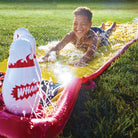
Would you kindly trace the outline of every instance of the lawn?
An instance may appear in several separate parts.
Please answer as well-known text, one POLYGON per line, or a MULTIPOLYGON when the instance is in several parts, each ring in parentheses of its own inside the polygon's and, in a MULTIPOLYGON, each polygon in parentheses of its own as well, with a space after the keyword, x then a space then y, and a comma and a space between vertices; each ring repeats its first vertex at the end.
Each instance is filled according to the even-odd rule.
MULTIPOLYGON (((59 137, 100 137, 136 137, 137 129, 137 102, 136 93, 138 89, 137 86, 137 68, 138 66, 137 61, 137 57, 138 47, 137 49, 138 42, 136 42, 117 60, 99 77, 94 80, 96 83, 96 88, 93 90, 80 90, 79 96, 76 104, 72 114, 70 118, 63 131, 59 137)), ((72 13, 75 8, 79 6, 88 6, 93 12, 93 26, 99 26, 103 22, 110 21, 114 21, 122 23, 133 23, 135 18, 138 17, 138 3, 102 3, 80 2, 14 2, 0 2, 0 62, 9 57, 8 56, 9 52, 9 48, 13 40, 13 35, 14 31, 18 28, 23 27, 27 28, 36 40, 37 47, 44 45, 51 41, 56 40, 61 40, 64 36, 64 35, 72 30, 72 25, 73 17, 72 13)))
POLYGON ((99 4, 93 3, 61 3, 51 2, 53 3, 47 2, 33 2, 35 3, 27 2, 0 2, 0 35, 0 61, 1 61, 9 56, 8 55, 9 51, 8 50, 11 44, 13 39, 13 35, 14 31, 18 28, 23 27, 27 28, 35 38, 36 40, 37 46, 44 45, 45 45, 50 41, 56 40, 60 40, 67 33, 72 30, 72 22, 73 17, 72 13, 75 8, 79 6, 87 6, 92 9, 93 13, 93 26, 97 26, 101 25, 102 22, 105 22, 110 20, 118 22, 132 22, 135 17, 136 19, 137 15, 138 8, 137 4, 129 3, 130 4, 122 3, 115 3, 117 4, 111 3, 97 3, 99 4))

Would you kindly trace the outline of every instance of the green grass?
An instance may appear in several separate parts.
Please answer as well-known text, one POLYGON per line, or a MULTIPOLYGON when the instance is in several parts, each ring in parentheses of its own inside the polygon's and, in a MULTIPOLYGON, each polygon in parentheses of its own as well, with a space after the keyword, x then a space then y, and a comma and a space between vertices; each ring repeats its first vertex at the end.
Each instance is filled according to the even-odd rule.
POLYGON ((0 36, 0 61, 8 57, 9 52, 8 50, 11 44, 13 39, 13 35, 14 31, 18 28, 23 27, 27 28, 35 38, 36 40, 37 46, 44 45, 46 45, 49 41, 58 40, 59 40, 64 37, 64 35, 70 31, 71 31, 72 27, 73 16, 72 13, 75 8, 79 6, 87 6, 92 9, 93 13, 93 26, 98 26, 103 22, 110 20, 118 22, 132 22, 135 17, 136 19, 138 8, 137 3, 115 3, 117 4, 111 3, 92 3, 88 2, 84 3, 77 2, 75 3, 71 3, 41 2, 0 2, 0 36))
MULTIPOLYGON (((129 47, 125 53, 108 68, 104 73, 94 80, 96 83, 96 88, 93 90, 80 90, 79 96, 76 104, 72 114, 69 120, 62 133, 59 137, 72 137, 76 138, 81 137, 124 137, 136 137, 137 127, 136 128, 137 116, 137 105, 136 90, 138 90, 137 85, 137 69, 138 65, 136 61, 137 57, 138 47, 137 49, 138 42, 129 47)), ((0 61, 2 61, 6 58, 8 58, 9 48, 13 40, 13 34, 16 29, 21 27, 25 27, 29 30, 36 40, 37 46, 46 45, 50 41, 57 40, 61 40, 64 36, 64 35, 72 30, 72 25, 73 17, 72 13, 75 8, 79 6, 87 6, 92 9, 93 13, 93 26, 98 26, 102 23, 110 20, 123 23, 132 23, 137 16, 138 10, 138 3, 103 3, 77 2, 73 3, 61 2, 60 3, 56 2, 0 2, 0 61)))
POLYGON ((81 89, 74 109, 72 114, 61 136, 65 136, 66 137, 70 136, 74 138, 82 138, 86 137, 89 138, 94 137, 103 138, 107 138, 111 137, 116 138, 121 138, 128 137, 135 138, 138 130, 137 125, 137 117, 138 113, 137 108, 137 93, 138 88, 137 83, 137 74, 138 70, 136 68, 138 65, 136 60, 137 56, 138 48, 138 42, 128 48, 126 52, 117 60, 113 63, 111 65, 104 73, 94 80, 96 83, 96 89, 88 91, 81 89))

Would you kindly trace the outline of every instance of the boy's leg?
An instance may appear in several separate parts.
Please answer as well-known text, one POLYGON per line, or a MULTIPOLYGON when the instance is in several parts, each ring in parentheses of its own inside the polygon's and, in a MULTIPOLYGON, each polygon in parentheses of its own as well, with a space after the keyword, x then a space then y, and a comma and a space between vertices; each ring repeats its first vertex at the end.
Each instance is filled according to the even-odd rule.
POLYGON ((108 32, 107 33, 109 37, 115 29, 116 25, 116 22, 112 22, 114 23, 110 26, 111 27, 104 31, 108 32))

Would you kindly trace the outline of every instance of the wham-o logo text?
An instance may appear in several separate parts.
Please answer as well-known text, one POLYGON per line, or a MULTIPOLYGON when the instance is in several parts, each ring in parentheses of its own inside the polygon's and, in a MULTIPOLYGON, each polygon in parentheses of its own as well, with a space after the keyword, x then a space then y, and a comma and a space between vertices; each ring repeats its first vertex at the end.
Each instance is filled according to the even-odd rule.
POLYGON ((25 97, 27 99, 30 95, 31 97, 39 91, 39 82, 33 83, 33 82, 30 84, 23 85, 17 86, 15 84, 15 88, 13 88, 11 95, 13 95, 13 99, 14 97, 16 100, 20 100, 18 99, 23 100, 25 97))

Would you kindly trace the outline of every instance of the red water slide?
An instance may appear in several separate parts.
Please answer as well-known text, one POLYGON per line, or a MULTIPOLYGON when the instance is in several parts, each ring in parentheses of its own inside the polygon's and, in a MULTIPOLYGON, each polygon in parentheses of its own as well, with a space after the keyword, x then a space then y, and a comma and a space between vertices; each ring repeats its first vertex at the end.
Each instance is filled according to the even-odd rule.
POLYGON ((57 102, 56 106, 54 108, 48 116, 44 118, 37 118, 23 117, 12 114, 7 111, 4 105, 2 98, 2 93, 0 96, 0 136, 15 138, 53 138, 58 136, 63 129, 65 125, 68 120, 73 109, 82 83, 85 83, 97 77, 114 61, 132 44, 138 40, 138 37, 125 45, 124 46, 114 57, 109 60, 100 68, 94 73, 86 77, 78 78, 74 78, 70 84, 66 87, 64 89, 60 97, 57 102))

